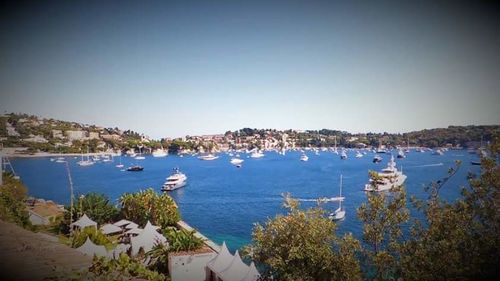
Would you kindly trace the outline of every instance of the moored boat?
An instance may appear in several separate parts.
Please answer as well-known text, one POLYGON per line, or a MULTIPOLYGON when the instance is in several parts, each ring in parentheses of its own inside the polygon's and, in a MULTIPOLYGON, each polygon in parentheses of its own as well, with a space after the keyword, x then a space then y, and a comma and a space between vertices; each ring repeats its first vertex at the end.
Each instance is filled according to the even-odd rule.
POLYGON ((395 161, 393 156, 391 156, 391 160, 388 162, 387 167, 382 170, 382 172, 378 173, 378 179, 376 180, 370 179, 369 183, 365 185, 364 191, 381 191, 390 190, 391 188, 401 186, 405 181, 407 177, 402 171, 398 171, 395 161))
POLYGON ((131 171, 135 172, 138 171, 142 171, 145 169, 141 166, 136 165, 132 166, 126 169, 127 171, 131 171))
POLYGON ((171 191, 185 186, 187 182, 187 176, 181 172, 178 168, 174 168, 173 170, 173 174, 166 178, 166 180, 164 184, 163 183, 162 191, 171 191))

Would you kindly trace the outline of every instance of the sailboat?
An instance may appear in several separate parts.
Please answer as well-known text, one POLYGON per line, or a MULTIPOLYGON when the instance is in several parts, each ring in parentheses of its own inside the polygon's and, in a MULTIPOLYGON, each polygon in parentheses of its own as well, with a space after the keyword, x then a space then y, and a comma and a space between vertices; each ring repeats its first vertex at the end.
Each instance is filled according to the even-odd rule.
POLYGON ((83 152, 81 155, 81 161, 79 161, 76 163, 80 166, 90 166, 94 164, 94 160, 93 162, 89 157, 89 149, 87 146, 87 149, 86 160, 84 160, 83 152))
POLYGON ((123 168, 124 166, 121 161, 121 154, 119 157, 119 164, 116 165, 117 168, 123 168))
POLYGON ((336 154, 338 154, 337 145, 336 135, 335 137, 334 135, 334 148, 333 152, 336 154))
MULTIPOLYGON (((329 218, 333 220, 340 220, 344 218, 346 213, 344 208, 342 206, 342 201, 344 200, 339 200, 339 206, 334 212, 329 215, 329 218)), ((340 192, 339 197, 342 197, 342 174, 340 177, 340 185, 339 190, 340 188, 339 194, 340 192)))
POLYGON ((410 152, 409 141, 409 135, 407 138, 407 147, 405 151, 403 152, 408 153, 410 152))
POLYGON ((134 157, 134 159, 139 160, 144 160, 145 158, 142 154, 142 147, 139 147, 139 155, 134 157))

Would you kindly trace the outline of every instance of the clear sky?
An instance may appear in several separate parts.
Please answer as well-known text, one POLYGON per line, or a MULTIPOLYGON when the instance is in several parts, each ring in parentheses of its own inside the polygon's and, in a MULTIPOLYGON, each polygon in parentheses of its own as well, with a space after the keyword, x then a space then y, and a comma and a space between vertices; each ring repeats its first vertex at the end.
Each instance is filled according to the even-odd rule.
POLYGON ((399 132, 452 125, 500 124, 500 13, 497 7, 436 1, 402 4, 398 1, 369 2, 345 1, 214 1, 121 1, 115 2, 81 1, 19 3, 3 4, 0 8, 0 112, 21 112, 72 121, 136 130, 156 138, 201 134, 220 133, 245 127, 287 129, 339 129, 354 132, 399 132))

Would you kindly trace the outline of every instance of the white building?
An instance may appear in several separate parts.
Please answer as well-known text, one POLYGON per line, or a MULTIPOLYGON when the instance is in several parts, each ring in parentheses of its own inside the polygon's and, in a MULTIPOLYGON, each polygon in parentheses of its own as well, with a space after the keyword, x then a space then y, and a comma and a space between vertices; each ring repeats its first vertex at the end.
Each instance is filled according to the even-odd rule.
POLYGON ((67 136, 70 141, 77 140, 82 140, 86 139, 87 136, 87 132, 85 131, 77 130, 79 131, 67 130, 69 131, 65 131, 66 136, 67 136))

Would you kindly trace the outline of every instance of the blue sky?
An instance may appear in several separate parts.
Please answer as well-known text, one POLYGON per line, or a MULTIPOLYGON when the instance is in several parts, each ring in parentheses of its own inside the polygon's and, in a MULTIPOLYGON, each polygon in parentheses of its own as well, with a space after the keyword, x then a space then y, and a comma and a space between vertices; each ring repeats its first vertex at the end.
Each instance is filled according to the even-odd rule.
POLYGON ((17 3, 3 7, 0 19, 0 111, 22 112, 60 119, 136 130, 155 137, 218 133, 245 127, 289 129, 339 129, 354 132, 399 132, 452 125, 500 124, 500 71, 498 13, 493 7, 467 6, 457 1, 402 4, 398 2, 316 1, 205 1, 87 2, 68 1, 25 4, 17 3))

